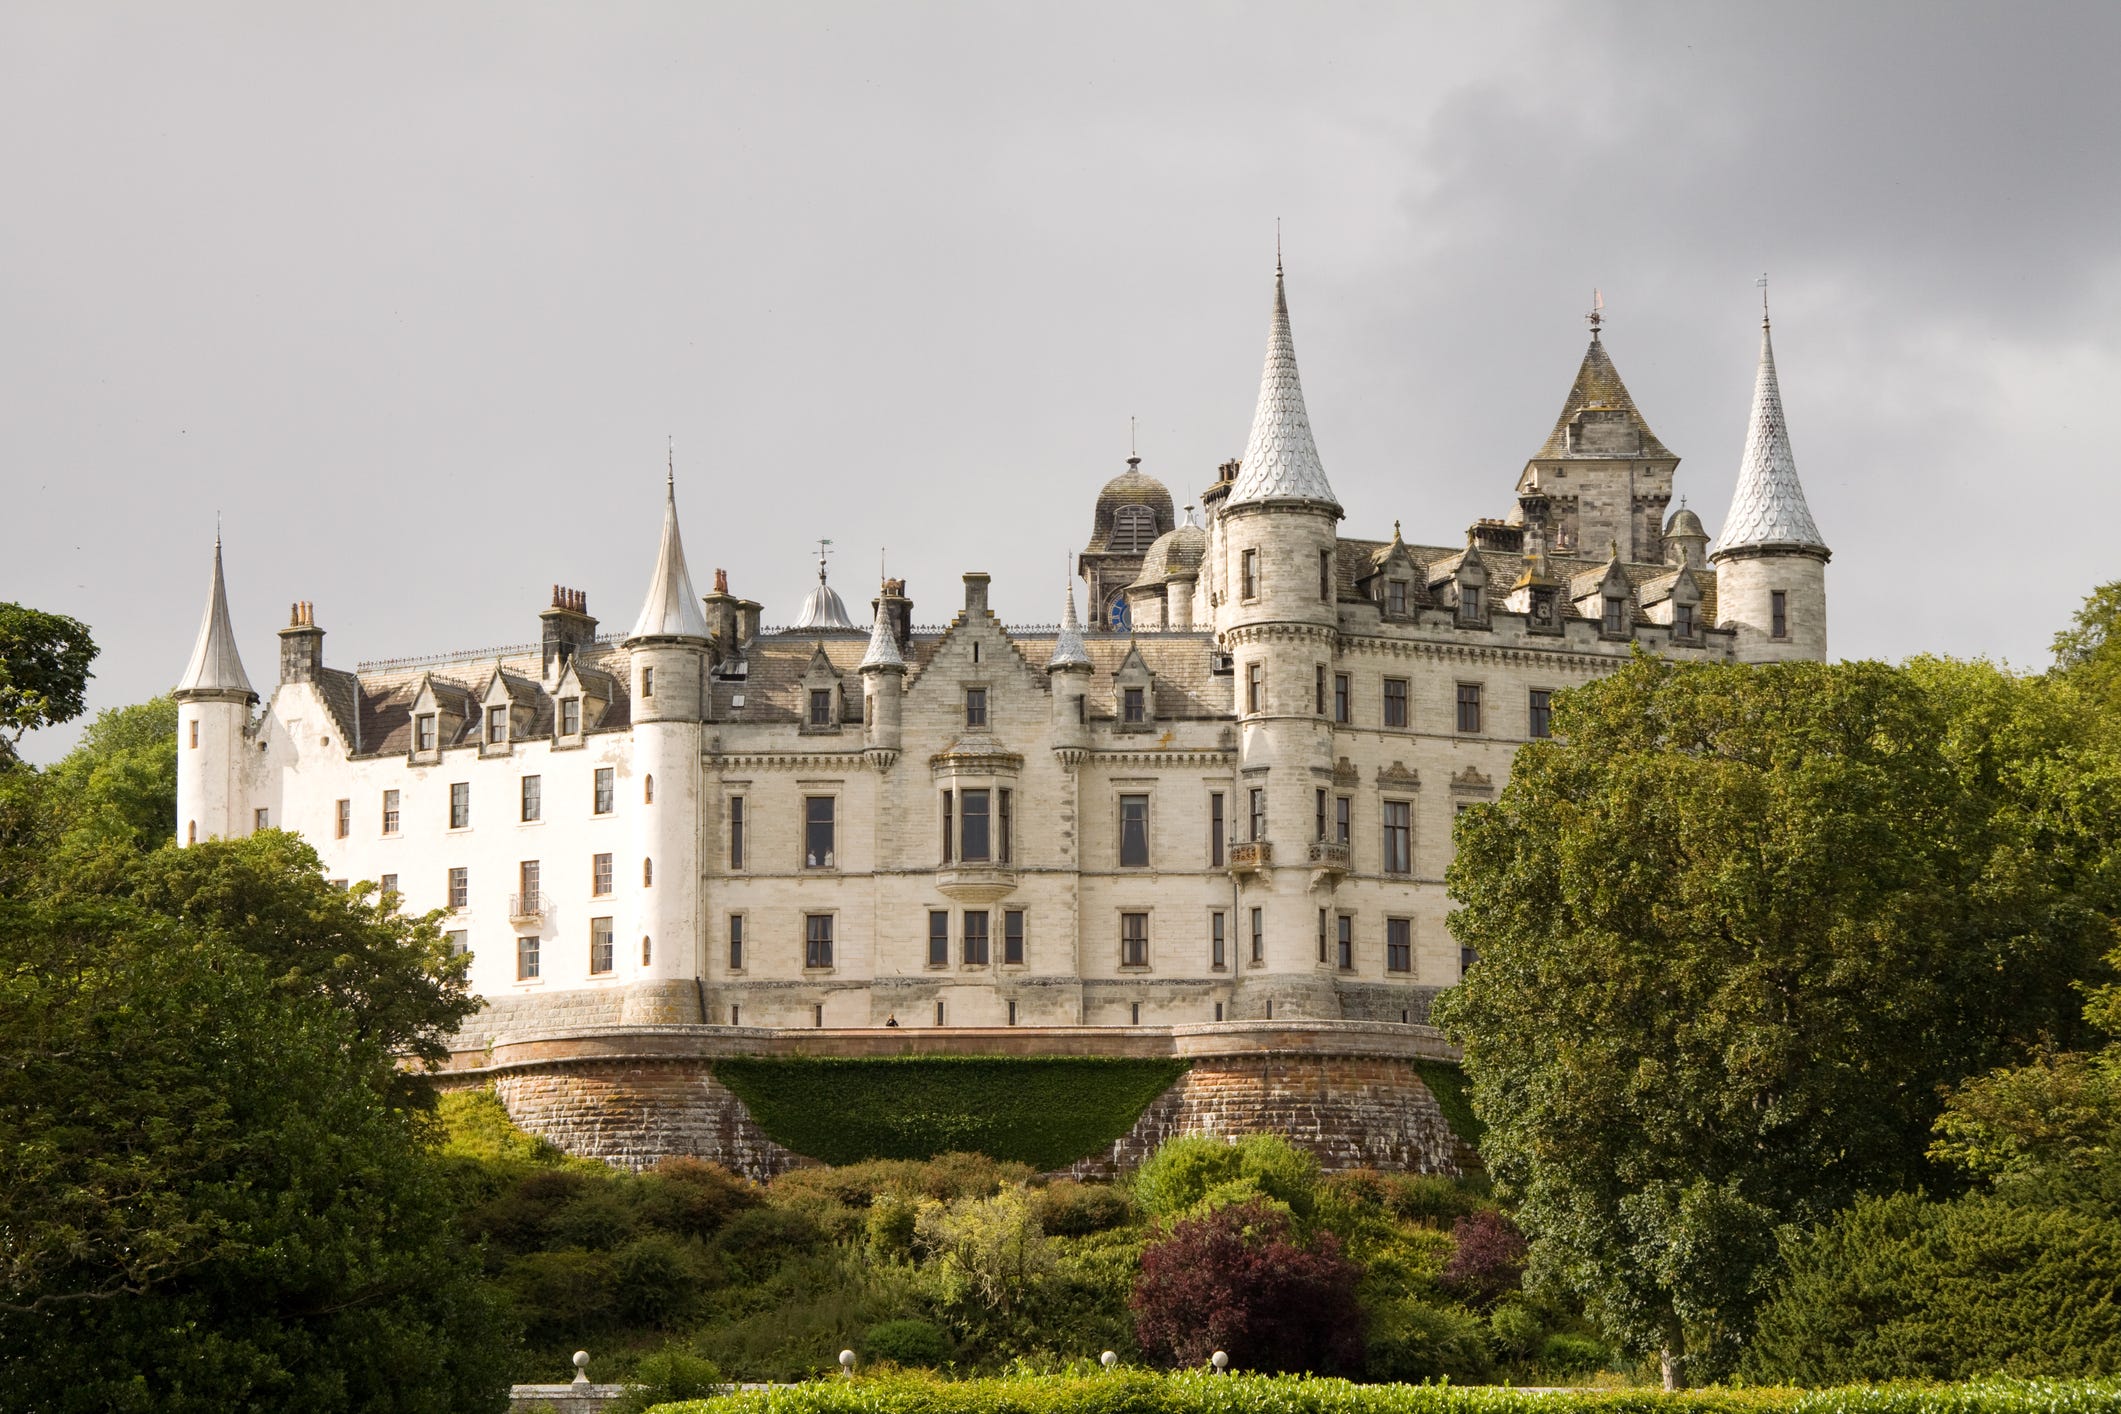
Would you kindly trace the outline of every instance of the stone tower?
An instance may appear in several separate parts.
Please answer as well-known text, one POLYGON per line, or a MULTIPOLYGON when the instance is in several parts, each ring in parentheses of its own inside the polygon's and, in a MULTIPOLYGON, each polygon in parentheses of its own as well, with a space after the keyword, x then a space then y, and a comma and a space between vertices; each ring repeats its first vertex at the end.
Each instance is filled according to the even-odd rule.
POLYGON ((1661 536, 1679 459, 1649 429, 1601 341, 1599 315, 1592 315, 1592 338, 1562 411, 1548 439, 1528 462, 1518 481, 1519 519, 1557 553, 1595 556, 1614 544, 1629 563, 1658 563, 1665 558, 1661 536))
POLYGON ((623 645, 630 651, 632 683, 631 779, 618 784, 629 800, 636 856, 627 866, 640 871, 633 929, 617 935, 618 970, 632 975, 621 1013, 626 1024, 702 1021, 698 979, 701 941, 701 758, 709 636, 703 608, 690 579, 681 542, 672 479, 666 481, 666 502, 657 561, 641 614, 623 645))
POLYGON ((1298 374, 1283 275, 1278 261, 1269 340, 1255 415, 1239 470, 1217 513, 1217 543, 1209 560, 1221 575, 1215 624, 1221 645, 1232 655, 1240 736, 1231 863, 1242 881, 1236 922, 1241 952, 1249 958, 1255 911, 1263 932, 1264 956, 1259 972, 1247 967, 1239 1015, 1263 1015, 1271 1002, 1276 1015, 1339 1016, 1331 976, 1314 958, 1317 911, 1332 902, 1310 889, 1309 830, 1314 772, 1333 767, 1332 727, 1316 701, 1316 684, 1332 671, 1338 624, 1335 546, 1342 509, 1329 483, 1312 435, 1298 374))
POLYGON ((1769 323, 1764 310, 1760 354, 1746 445, 1737 485, 1720 540, 1710 556, 1717 570, 1718 613, 1723 626, 1736 631, 1735 655, 1743 662, 1824 661, 1828 650, 1824 570, 1830 554, 1811 515, 1797 475, 1781 403, 1769 323))
POLYGON ((191 658, 173 694, 178 706, 178 839, 182 845, 213 838, 233 838, 249 832, 249 821, 241 818, 246 801, 241 781, 251 709, 258 700, 238 656, 225 593, 221 541, 216 534, 208 601, 191 658))
POLYGON ((1141 457, 1129 455, 1126 471, 1106 483, 1097 497, 1091 538, 1078 558, 1078 569, 1086 584, 1092 631, 1124 630, 1129 625, 1125 592, 1138 578, 1151 545, 1175 528, 1174 504, 1167 488, 1156 478, 1140 470, 1141 457))

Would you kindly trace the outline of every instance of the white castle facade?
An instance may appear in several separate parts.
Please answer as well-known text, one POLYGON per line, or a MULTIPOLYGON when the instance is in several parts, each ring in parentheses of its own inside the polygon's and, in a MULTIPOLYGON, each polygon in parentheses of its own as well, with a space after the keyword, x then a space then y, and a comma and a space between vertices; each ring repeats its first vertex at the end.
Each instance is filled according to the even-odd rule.
POLYGON ((1447 931, 1444 880, 1456 812, 1495 797, 1521 744, 1547 735, 1551 694, 1611 672, 1637 647, 1685 661, 1761 662, 1826 655, 1825 547, 1807 509, 1789 450, 1765 322, 1750 433, 1730 517, 1713 550, 1697 516, 1669 509, 1677 463, 1635 407, 1596 332, 1554 431, 1517 478, 1514 506, 1447 547, 1348 536, 1307 422, 1279 270, 1265 370, 1247 448, 1202 496, 1205 525, 1177 522, 1169 492, 1135 463, 1102 490, 1081 569, 1094 625, 1078 626, 1072 585, 1059 631, 1005 627, 987 608, 988 575, 965 574, 962 606, 942 630, 915 630, 903 584, 883 583, 867 629, 852 626, 822 576, 797 629, 762 632, 757 603, 693 589, 671 491, 647 598, 629 633, 600 636, 582 593, 556 589, 538 643, 516 650, 330 669, 308 604, 280 631, 279 680, 262 709, 235 649, 217 543, 208 610, 178 698, 180 842, 286 827, 310 839, 333 879, 375 881, 409 911, 442 910, 488 1008, 472 1033, 569 1024, 686 1022, 773 1027, 1160 1025, 1278 1017, 1417 1022, 1468 961, 1447 931))

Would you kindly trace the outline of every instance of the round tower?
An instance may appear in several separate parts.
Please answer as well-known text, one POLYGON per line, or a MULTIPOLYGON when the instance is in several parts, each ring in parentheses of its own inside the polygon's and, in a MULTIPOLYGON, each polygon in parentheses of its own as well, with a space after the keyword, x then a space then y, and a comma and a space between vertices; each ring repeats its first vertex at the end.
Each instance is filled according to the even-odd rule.
POLYGON ((1080 763, 1090 744, 1085 699, 1094 668, 1079 624, 1072 583, 1067 584, 1062 621, 1047 667, 1051 689, 1051 717, 1053 748, 1065 766, 1072 768, 1080 763))
POLYGON ((1717 613, 1723 627, 1736 632, 1736 657, 1742 662, 1825 661, 1828 644, 1824 571, 1831 554, 1810 514, 1794 463, 1780 397, 1769 321, 1763 312, 1760 355, 1746 447, 1733 500, 1719 542, 1709 557, 1717 572, 1717 613))
POLYGON ((635 891, 634 927, 616 940, 631 976, 620 1015, 626 1025, 700 1021, 704 1018, 699 986, 703 875, 700 861, 704 692, 709 653, 708 627, 686 565, 675 508, 674 479, 666 484, 666 501, 658 559, 641 615, 623 644, 630 655, 632 799, 626 803, 634 822, 635 857, 627 879, 635 891))
POLYGON ((864 684, 864 746, 867 753, 884 770, 894 763, 901 747, 903 690, 907 667, 899 645, 893 601, 900 586, 887 579, 876 602, 872 632, 867 652, 857 668, 864 684))
POLYGON ((1240 909, 1263 909, 1265 964, 1262 972, 1247 972, 1239 994, 1240 1014, 1288 1016, 1338 1017, 1333 980, 1315 959, 1316 911, 1323 900, 1310 889, 1311 803, 1316 771, 1333 765, 1332 726, 1318 704, 1318 684, 1332 672, 1338 629, 1336 544, 1342 509, 1327 479, 1310 430, 1297 368, 1283 276, 1278 261, 1269 342, 1253 426, 1235 481, 1217 513, 1219 541, 1216 629, 1218 640, 1233 658, 1241 753, 1235 815, 1239 827, 1230 860, 1241 881, 1240 909))
POLYGON ((248 832, 247 801, 242 778, 251 707, 259 701, 240 662, 226 600, 220 537, 216 534, 208 601, 190 661, 173 694, 178 706, 177 803, 176 836, 181 846, 215 838, 233 838, 248 832))

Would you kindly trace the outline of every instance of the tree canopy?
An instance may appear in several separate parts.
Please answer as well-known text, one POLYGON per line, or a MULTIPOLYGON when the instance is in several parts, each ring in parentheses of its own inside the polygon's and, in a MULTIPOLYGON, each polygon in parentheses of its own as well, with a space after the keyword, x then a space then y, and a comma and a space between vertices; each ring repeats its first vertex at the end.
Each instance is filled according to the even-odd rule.
POLYGON ((1633 1349, 1662 1354, 1670 1382, 1731 1369, 1775 1268, 1777 1227, 1816 1222, 1862 1193, 1957 1182, 1924 1154, 1943 1088, 2080 1030, 2072 984, 2092 971, 2111 934, 2121 781, 2108 722, 2086 698, 1980 664, 1680 666, 1642 656, 1622 672, 1556 699, 1555 740, 1523 747, 1499 801, 1460 818, 1451 929, 1480 959, 1438 1006, 1439 1019, 1462 1044, 1497 1183, 1519 1198, 1536 1278, 1576 1293, 1633 1349))
POLYGON ((70 720, 84 710, 89 667, 97 651, 88 627, 71 618, 10 603, 0 603, 0 769, 13 762, 20 737, 29 730, 70 720))

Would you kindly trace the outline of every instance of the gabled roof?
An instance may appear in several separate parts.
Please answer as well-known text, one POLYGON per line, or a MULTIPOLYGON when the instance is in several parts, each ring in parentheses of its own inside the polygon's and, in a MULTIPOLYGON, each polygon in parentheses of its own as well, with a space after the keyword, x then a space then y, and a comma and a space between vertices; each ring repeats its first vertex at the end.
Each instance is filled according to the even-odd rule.
POLYGON ((175 690, 176 694, 239 694, 254 702, 257 696, 240 662, 226 600, 220 536, 216 534, 208 601, 190 660, 175 690))
POLYGON ((1305 501, 1323 504, 1338 513, 1342 509, 1327 479, 1314 442, 1298 374, 1282 271, 1278 261, 1268 347, 1255 414, 1242 462, 1225 506, 1278 501, 1305 501))
POLYGON ((1549 437, 1531 460, 1563 458, 1578 454, 1568 449, 1567 430, 1572 421, 1586 408, 1618 409, 1627 413, 1640 435, 1640 450, 1631 455, 1654 458, 1669 458, 1674 455, 1656 437, 1635 405, 1599 336, 1594 333, 1562 410, 1549 437))
POLYGON ((1741 549, 1792 548, 1824 554, 1828 551, 1811 516, 1797 475, 1782 408, 1768 322, 1763 319, 1761 349, 1746 446, 1734 496, 1715 555, 1741 549))
POLYGON ((674 500, 674 478, 666 482, 666 501, 658 557, 644 605, 629 637, 634 639, 656 637, 708 638, 708 631, 701 602, 690 580, 682 546, 674 500))

